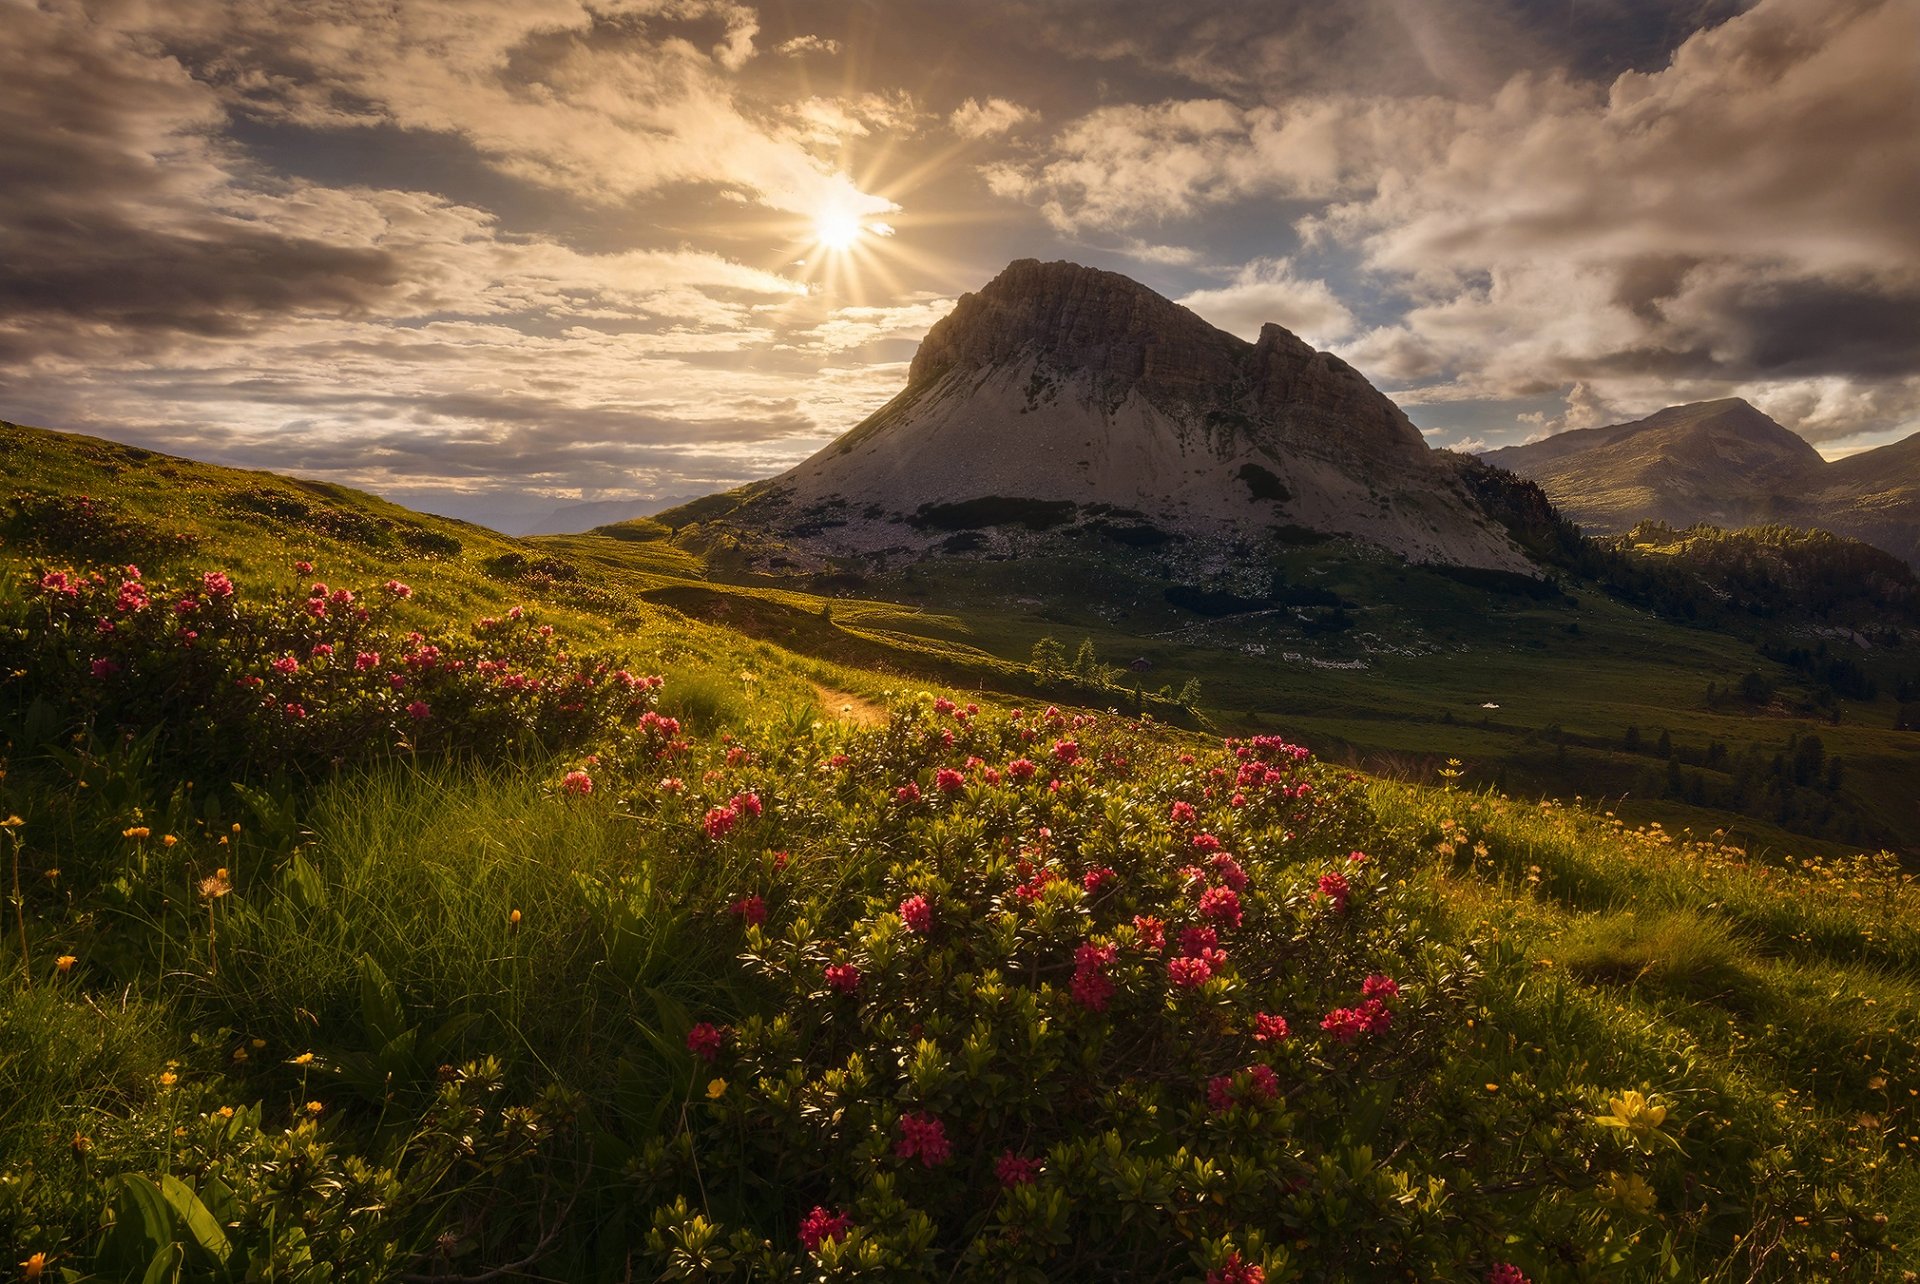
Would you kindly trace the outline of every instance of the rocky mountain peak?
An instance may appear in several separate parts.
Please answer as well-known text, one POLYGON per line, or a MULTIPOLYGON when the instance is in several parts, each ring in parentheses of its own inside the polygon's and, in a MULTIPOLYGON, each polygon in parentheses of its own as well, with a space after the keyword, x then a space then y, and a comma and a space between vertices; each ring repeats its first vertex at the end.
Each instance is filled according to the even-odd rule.
POLYGON ((932 327, 911 364, 910 387, 935 380, 955 369, 984 369, 1034 357, 1059 370, 1088 372, 1116 395, 1135 389, 1154 400, 1188 400, 1231 383, 1239 374, 1247 343, 1212 327, 1188 309, 1119 274, 1062 261, 1046 263, 1031 259, 1015 261, 979 290, 962 296, 952 312, 932 327))

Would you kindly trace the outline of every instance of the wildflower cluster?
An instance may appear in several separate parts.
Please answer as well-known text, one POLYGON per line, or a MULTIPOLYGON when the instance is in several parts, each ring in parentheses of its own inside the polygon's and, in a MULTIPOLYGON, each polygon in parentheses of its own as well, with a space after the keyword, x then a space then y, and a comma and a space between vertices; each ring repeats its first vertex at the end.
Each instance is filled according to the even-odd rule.
MULTIPOLYGON (((166 756, 239 774, 342 764, 394 751, 499 754, 531 740, 554 750, 629 729, 656 754, 679 730, 652 710, 662 680, 633 673, 611 658, 571 654, 555 631, 516 607, 503 618, 482 618, 464 630, 421 631, 400 625, 394 612, 414 591, 396 578, 361 589, 328 583, 302 561, 305 588, 246 594, 218 568, 163 583, 133 565, 85 569, 46 567, 29 574, 26 592, 8 602, 0 642, 1 706, 50 703, 67 725, 90 726, 97 732, 156 730, 166 756)), ((572 794, 591 793, 590 774, 576 770, 562 784, 572 794)))
MULTIPOLYGON (((744 961, 771 988, 772 1006, 719 1026, 720 1013, 698 1014, 687 1036, 693 1083, 718 1072, 728 1088, 703 1104, 691 1138, 699 1173, 732 1173, 749 1185, 747 1224, 707 1230, 773 1271, 796 1246, 826 1266, 915 1273, 945 1261, 971 1279, 1046 1274, 1281 1280, 1322 1268, 1362 1275, 1433 1274, 1442 1240, 1461 1246, 1447 1268, 1486 1275, 1501 1240, 1484 1234, 1520 1208, 1474 1190, 1515 1179, 1503 1166, 1538 1120, 1488 1100, 1474 1126, 1510 1142, 1452 1158, 1438 1135, 1453 1124, 1428 1104, 1450 1046, 1480 1038, 1465 1018, 1476 981, 1472 957, 1406 949, 1421 932, 1412 901, 1392 890, 1389 862, 1359 852, 1365 819, 1351 781, 1276 738, 1228 743, 1215 759, 1169 750, 1146 728, 1054 710, 973 716, 942 702, 901 713, 884 731, 800 767, 826 783, 828 796, 802 799, 787 784, 754 841, 779 836, 793 860, 757 860, 715 909, 749 926, 744 961), (988 1206, 988 1219, 948 1214, 988 1206)), ((655 1213, 661 1244, 697 1233, 683 1215, 697 1177, 689 1159, 687 1186, 655 1213)), ((1574 1134, 1585 1101, 1566 1100, 1549 1112, 1574 1134)), ((761 788, 752 775, 713 772, 713 789, 761 788)), ((729 833, 741 793, 705 813, 729 833)))

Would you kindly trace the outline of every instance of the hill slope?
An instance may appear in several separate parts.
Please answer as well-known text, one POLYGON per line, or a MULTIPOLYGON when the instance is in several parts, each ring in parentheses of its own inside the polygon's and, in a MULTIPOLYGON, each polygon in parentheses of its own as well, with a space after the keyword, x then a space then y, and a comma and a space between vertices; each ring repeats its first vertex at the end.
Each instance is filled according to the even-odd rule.
POLYGON ((906 389, 867 420, 784 475, 662 514, 670 526, 697 521, 778 539, 788 547, 841 557, 1004 546, 1021 531, 1064 529, 1089 522, 1120 528, 1134 541, 1185 542, 1205 560, 1222 561, 1279 530, 1298 529, 1348 536, 1415 560, 1525 572, 1526 558, 1479 511, 1401 411, 1347 364, 1270 324, 1252 344, 1209 326, 1191 312, 1122 276, 1067 263, 1015 262, 931 329, 912 363, 906 389))
POLYGON ((1861 539, 1920 566, 1920 435, 1828 464, 1807 442, 1738 398, 1670 407, 1639 421, 1558 434, 1540 441, 1486 452, 1480 458, 1538 482, 1566 516, 1596 532, 1619 533, 1644 520, 1680 527, 1705 523, 1726 527, 1772 524, 1815 527, 1861 539))
POLYGON ((787 651, 650 606, 612 556, 633 549, 696 574, 644 531, 522 545, 333 488, 197 465, 89 440, 4 428, 6 545, 0 547, 0 850, 9 858, 7 944, 0 958, 0 1238, 30 1279, 751 1279, 1328 1281, 1905 1280, 1920 1262, 1920 1118, 1920 887, 1880 859, 1777 863, 1573 808, 1368 781, 1275 737, 1192 736, 1123 716, 899 690, 882 729, 822 719, 787 651))

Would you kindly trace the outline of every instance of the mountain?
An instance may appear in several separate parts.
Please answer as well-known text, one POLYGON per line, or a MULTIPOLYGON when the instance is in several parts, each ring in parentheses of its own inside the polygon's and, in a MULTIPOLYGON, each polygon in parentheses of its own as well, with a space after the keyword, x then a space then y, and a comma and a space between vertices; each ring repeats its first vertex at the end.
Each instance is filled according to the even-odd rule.
POLYGON ((1811 445, 1740 398, 1673 406, 1631 423, 1566 432, 1536 442, 1487 452, 1478 458, 1536 481, 1567 516, 1594 532, 1618 534, 1645 520, 1681 527, 1703 522, 1724 527, 1779 524, 1826 529, 1867 542, 1920 565, 1920 435, 1830 464, 1811 445))
POLYGON ((1837 532, 1872 543, 1920 568, 1920 432, 1902 440, 1826 464, 1817 475, 1819 488, 1810 499, 1825 515, 1824 524, 1837 532))
POLYGON ((785 474, 660 515, 671 526, 699 522, 741 537, 832 557, 920 556, 938 549, 1000 555, 1071 532, 1105 531, 1126 545, 1176 545, 1203 561, 1245 557, 1260 543, 1320 535, 1348 536, 1416 561, 1525 572, 1531 563, 1471 499, 1453 467, 1429 449, 1405 414, 1346 363, 1271 323, 1250 344, 1124 276, 1064 262, 1014 262, 930 330, 913 360, 905 389, 864 422, 785 474))
POLYGON ((1538 482, 1564 513, 1587 528, 1612 533, 1651 519, 1682 527, 1701 521, 1723 526, 1743 526, 1770 519, 1776 490, 1784 494, 1799 475, 1822 464, 1818 451, 1742 399, 1728 399, 1671 407, 1632 423, 1566 432, 1537 442, 1487 452, 1480 458, 1538 482))

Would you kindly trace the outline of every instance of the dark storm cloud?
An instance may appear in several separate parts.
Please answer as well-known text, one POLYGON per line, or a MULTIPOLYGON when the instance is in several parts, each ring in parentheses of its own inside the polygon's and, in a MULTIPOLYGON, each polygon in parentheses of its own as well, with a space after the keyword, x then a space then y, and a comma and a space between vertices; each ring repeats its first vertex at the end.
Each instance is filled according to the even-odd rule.
POLYGON ((32 328, 42 318, 207 335, 233 334, 260 314, 302 311, 349 312, 369 307, 400 284, 402 268, 392 255, 210 215, 203 205, 215 180, 212 132, 222 117, 210 95, 168 62, 127 60, 87 31, 28 15, 0 41, 0 230, 0 312, 17 327, 32 328))

